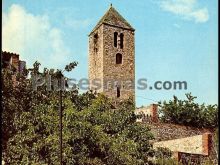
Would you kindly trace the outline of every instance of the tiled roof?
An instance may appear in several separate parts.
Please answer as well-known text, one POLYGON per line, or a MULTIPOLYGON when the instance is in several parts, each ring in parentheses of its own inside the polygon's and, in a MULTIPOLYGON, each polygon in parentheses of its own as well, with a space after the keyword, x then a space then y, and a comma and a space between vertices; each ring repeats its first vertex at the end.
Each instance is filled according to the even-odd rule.
POLYGON ((132 30, 134 31, 135 29, 120 15, 112 5, 111 5, 107 12, 105 14, 98 23, 95 27, 90 34, 91 35, 100 25, 105 24, 106 24, 119 27, 127 29, 132 30))

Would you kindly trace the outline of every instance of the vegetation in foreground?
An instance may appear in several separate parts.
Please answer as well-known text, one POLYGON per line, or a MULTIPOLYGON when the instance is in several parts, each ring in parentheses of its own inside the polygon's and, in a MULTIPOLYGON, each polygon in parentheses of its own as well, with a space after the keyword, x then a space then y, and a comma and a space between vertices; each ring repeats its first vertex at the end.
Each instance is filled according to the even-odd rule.
MULTIPOLYGON (((150 129, 135 122, 137 117, 134 114, 134 103, 130 100, 121 102, 118 108, 114 110, 112 105, 106 97, 102 95, 98 95, 90 91, 83 94, 78 94, 78 90, 63 92, 63 107, 64 111, 63 118, 63 159, 64 164, 77 164, 81 165, 92 164, 100 165, 107 164, 111 165, 120 164, 143 164, 149 161, 147 158, 153 154, 153 150, 149 140, 153 139, 153 135, 150 133, 150 129)), ((3 70, 3 80, 4 84, 3 89, 3 133, 4 137, 3 142, 3 158, 6 164, 59 164, 59 96, 57 91, 46 91, 45 87, 38 88, 38 91, 32 91, 31 79, 26 79, 26 75, 17 75, 18 83, 15 85, 12 80, 13 73, 8 70, 3 70)), ((35 62, 34 68, 30 70, 31 73, 43 75, 49 73, 56 77, 59 72, 53 72, 45 69, 43 73, 39 73, 39 64, 35 62)))
MULTIPOLYGON (((134 113, 134 105, 132 100, 122 101, 116 110, 109 100, 105 96, 89 91, 80 95, 76 88, 74 91, 67 91, 62 93, 63 97, 63 108, 64 112, 63 117, 63 164, 100 165, 106 164, 110 165, 121 164, 133 165, 134 164, 176 164, 177 162, 171 158, 170 151, 162 152, 162 156, 157 155, 162 151, 154 151, 150 142, 153 138, 149 128, 135 122, 137 117, 134 113), (157 158, 152 162, 149 158, 157 158)), ((39 87, 37 91, 33 91, 31 81, 31 79, 27 79, 28 73, 32 74, 45 75, 49 74, 53 77, 63 76, 60 70, 57 71, 45 69, 43 73, 39 72, 40 63, 35 63, 32 69, 27 70, 21 74, 16 75, 17 83, 14 82, 14 74, 13 70, 3 69, 3 123, 3 158, 6 164, 59 164, 59 95, 57 91, 47 91, 45 87, 39 87)), ((187 100, 182 101, 174 97, 174 100, 167 102, 160 103, 161 109, 161 121, 194 126, 212 128, 217 127, 217 106, 211 106, 199 105, 194 102, 195 97, 187 94, 187 100)), ((70 71, 76 67, 76 63, 72 63, 66 67, 66 71, 70 71)))

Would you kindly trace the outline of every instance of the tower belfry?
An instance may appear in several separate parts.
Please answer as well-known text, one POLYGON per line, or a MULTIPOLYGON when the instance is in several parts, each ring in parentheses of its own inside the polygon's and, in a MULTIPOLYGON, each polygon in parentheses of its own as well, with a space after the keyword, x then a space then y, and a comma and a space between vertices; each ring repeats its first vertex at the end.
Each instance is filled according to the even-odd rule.
POLYGON ((130 96, 133 100, 135 96, 135 52, 134 33, 135 29, 121 16, 111 4, 109 9, 97 24, 89 35, 89 72, 90 88, 100 93, 104 93, 108 97, 118 100, 128 99, 130 96), (95 86, 96 82, 100 82, 101 87, 96 85, 95 86))

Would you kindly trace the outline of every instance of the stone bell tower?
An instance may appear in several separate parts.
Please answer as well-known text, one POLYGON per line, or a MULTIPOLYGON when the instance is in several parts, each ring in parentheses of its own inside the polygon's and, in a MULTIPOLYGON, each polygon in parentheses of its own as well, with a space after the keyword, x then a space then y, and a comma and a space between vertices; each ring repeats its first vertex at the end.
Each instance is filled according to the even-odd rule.
POLYGON ((103 93, 110 98, 117 100, 122 100, 130 98, 135 99, 135 50, 134 33, 135 29, 118 13, 112 5, 111 6, 95 27, 89 35, 89 71, 90 89, 95 90, 99 93, 103 93))

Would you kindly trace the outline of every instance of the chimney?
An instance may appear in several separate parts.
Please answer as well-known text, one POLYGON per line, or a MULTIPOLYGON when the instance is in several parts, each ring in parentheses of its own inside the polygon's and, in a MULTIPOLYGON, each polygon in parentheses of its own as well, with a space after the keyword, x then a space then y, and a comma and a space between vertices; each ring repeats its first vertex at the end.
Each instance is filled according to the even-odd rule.
POLYGON ((151 110, 152 118, 152 122, 158 122, 158 105, 156 104, 151 104, 151 110))

